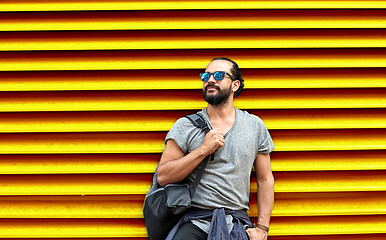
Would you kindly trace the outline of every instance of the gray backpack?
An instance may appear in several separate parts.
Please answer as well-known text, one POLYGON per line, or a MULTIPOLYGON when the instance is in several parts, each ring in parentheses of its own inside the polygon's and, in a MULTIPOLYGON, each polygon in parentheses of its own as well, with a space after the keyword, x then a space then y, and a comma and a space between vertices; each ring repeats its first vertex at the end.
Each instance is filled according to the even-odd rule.
MULTIPOLYGON (((184 213, 191 205, 191 200, 202 177, 209 158, 209 155, 199 164, 200 170, 191 188, 187 183, 181 183, 169 184, 164 187, 160 186, 157 181, 157 169, 155 172, 152 185, 144 201, 143 212, 145 223, 149 238, 149 240, 164 240, 172 229, 182 217, 184 213)), ((196 127, 200 128, 207 133, 211 130, 203 117, 198 114, 185 115, 196 127)), ((211 157, 213 160, 213 153, 211 157)))

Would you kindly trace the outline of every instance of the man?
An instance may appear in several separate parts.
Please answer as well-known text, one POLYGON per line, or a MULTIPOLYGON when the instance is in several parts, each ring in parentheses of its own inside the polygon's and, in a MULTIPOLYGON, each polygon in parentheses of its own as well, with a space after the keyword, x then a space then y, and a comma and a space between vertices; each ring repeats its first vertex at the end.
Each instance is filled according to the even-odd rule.
POLYGON ((213 212, 212 218, 197 219, 184 221, 179 227, 173 239, 247 239, 247 234, 250 240, 267 240, 269 225, 274 199, 274 181, 270 164, 270 153, 274 147, 272 140, 262 120, 256 116, 240 110, 234 107, 234 100, 242 91, 244 84, 239 67, 235 62, 227 58, 215 58, 207 66, 205 72, 200 76, 203 83, 203 97, 208 103, 207 107, 199 112, 211 126, 212 130, 206 134, 194 126, 187 118, 179 118, 167 135, 165 141, 165 147, 157 171, 157 180, 161 186, 171 183, 179 182, 185 179, 191 184, 200 168, 196 168, 206 156, 215 153, 214 160, 208 162, 203 176, 192 200, 193 213, 202 211, 213 212), (244 219, 249 205, 250 179, 251 169, 254 164, 256 172, 258 191, 257 197, 258 213, 258 219, 254 227, 247 215, 247 220, 244 219))

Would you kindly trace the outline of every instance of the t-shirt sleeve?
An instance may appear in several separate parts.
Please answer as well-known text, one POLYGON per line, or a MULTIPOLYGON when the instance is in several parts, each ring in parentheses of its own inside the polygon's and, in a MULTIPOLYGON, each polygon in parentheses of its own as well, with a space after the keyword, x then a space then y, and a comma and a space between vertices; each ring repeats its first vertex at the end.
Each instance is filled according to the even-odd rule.
POLYGON ((258 144, 258 153, 263 154, 268 154, 274 150, 274 144, 269 132, 264 123, 261 119, 259 119, 258 124, 259 131, 258 144))
POLYGON ((165 146, 168 140, 174 140, 176 143, 185 154, 187 154, 188 150, 188 142, 190 137, 191 131, 195 128, 192 128, 192 123, 186 118, 179 118, 175 123, 169 131, 165 138, 165 146))

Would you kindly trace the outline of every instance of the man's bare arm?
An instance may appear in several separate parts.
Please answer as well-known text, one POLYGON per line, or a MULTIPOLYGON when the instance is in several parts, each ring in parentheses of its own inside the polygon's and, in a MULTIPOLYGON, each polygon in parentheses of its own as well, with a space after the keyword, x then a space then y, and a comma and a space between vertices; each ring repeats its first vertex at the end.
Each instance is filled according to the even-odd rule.
MULTIPOLYGON (((269 227, 270 219, 273 207, 274 201, 274 178, 272 173, 269 154, 258 154, 254 166, 256 171, 257 185, 257 197, 258 213, 258 217, 257 224, 260 224, 266 227, 269 227)), ((247 229, 247 232, 251 240, 267 240, 267 232, 260 228, 265 228, 260 226, 259 228, 247 229)))
POLYGON ((255 164, 256 175, 257 181, 257 192, 258 214, 258 219, 257 223, 268 227, 269 225, 271 215, 273 207, 274 201, 274 179, 271 168, 270 158, 270 154, 258 154, 255 164))

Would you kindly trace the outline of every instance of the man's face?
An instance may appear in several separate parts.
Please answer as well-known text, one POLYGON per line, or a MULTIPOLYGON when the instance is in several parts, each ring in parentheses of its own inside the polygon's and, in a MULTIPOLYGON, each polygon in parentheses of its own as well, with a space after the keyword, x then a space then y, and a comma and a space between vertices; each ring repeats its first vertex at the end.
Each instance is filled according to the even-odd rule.
MULTIPOLYGON (((203 97, 210 105, 217 106, 224 104, 227 102, 231 94, 233 94, 232 89, 232 80, 226 74, 223 80, 216 81, 212 75, 208 81, 203 83, 203 97)), ((209 63, 205 71, 206 72, 213 73, 217 71, 224 71, 229 73, 232 66, 230 62, 223 60, 216 60, 209 63)))

